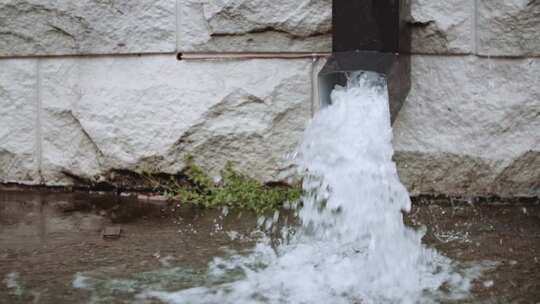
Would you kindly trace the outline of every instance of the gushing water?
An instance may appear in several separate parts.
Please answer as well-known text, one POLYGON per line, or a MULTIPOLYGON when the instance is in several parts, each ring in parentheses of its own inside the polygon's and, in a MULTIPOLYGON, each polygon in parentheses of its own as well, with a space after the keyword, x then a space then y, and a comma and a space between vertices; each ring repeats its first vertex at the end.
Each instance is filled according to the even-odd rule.
POLYGON ((410 209, 409 195, 399 180, 395 165, 392 160, 393 151, 391 143, 392 136, 386 82, 381 76, 373 73, 355 73, 350 76, 347 87, 336 87, 332 94, 332 105, 320 111, 307 129, 296 154, 295 161, 304 178, 304 195, 299 213, 301 225, 287 241, 274 248, 267 240, 259 242, 252 253, 246 256, 237 255, 227 259, 217 259, 210 265, 210 275, 213 280, 209 285, 172 293, 148 292, 142 297, 154 297, 172 303, 413 303, 434 301, 442 296, 441 285, 454 296, 468 291, 470 281, 453 271, 451 261, 421 244, 422 233, 405 226, 401 213, 410 209), (224 282, 223 278, 236 273, 238 278, 224 282))

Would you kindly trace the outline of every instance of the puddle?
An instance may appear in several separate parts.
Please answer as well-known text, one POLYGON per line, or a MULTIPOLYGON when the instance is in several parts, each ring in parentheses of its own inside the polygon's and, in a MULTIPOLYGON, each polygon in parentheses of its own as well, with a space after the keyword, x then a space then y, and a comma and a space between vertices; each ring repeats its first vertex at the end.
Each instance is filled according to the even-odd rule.
MULTIPOLYGON (((75 192, 0 191, 0 299, 0 303, 161 303, 156 300, 140 297, 146 290, 175 291, 192 287, 216 284, 207 274, 207 265, 215 257, 224 257, 240 252, 248 252, 261 234, 257 229, 257 217, 252 214, 218 210, 204 210, 181 207, 163 202, 111 194, 75 192), (101 231, 110 225, 122 227, 121 238, 113 240, 102 239, 101 231)), ((500 201, 472 204, 442 200, 417 200, 406 220, 409 225, 426 229, 425 242, 447 256, 466 265, 483 265, 489 268, 473 285, 471 297, 457 303, 536 303, 540 301, 540 205, 536 202, 520 203, 500 201)), ((243 274, 231 272, 229 279, 234 280, 243 274)))

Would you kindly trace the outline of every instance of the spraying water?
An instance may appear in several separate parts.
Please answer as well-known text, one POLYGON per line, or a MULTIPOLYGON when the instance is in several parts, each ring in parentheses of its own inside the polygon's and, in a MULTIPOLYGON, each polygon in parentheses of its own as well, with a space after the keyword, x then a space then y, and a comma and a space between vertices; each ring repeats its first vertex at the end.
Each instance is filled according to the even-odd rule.
POLYGON ((143 297, 152 297, 173 303, 405 303, 431 302, 441 295, 440 287, 444 285, 454 296, 466 292, 470 282, 452 270, 451 261, 421 244, 422 233, 405 226, 401 211, 408 211, 411 205, 408 193, 398 178, 396 167, 392 160, 393 151, 391 143, 392 135, 385 78, 374 73, 361 72, 350 75, 347 87, 336 87, 332 94, 332 105, 318 113, 307 130, 296 154, 295 161, 301 173, 305 176, 303 185, 305 193, 299 215, 302 225, 287 242, 274 249, 268 241, 260 241, 252 253, 246 256, 237 255, 225 260, 217 259, 210 267, 210 275, 214 281, 206 287, 199 287, 172 293, 148 292, 143 297), (241 274, 239 278, 224 283, 222 277, 232 273, 241 274))

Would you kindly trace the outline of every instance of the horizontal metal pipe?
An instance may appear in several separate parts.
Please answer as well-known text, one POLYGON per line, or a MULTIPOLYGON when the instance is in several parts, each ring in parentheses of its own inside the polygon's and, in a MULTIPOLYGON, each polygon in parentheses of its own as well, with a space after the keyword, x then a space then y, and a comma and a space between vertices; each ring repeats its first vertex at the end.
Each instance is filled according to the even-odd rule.
POLYGON ((325 58, 330 56, 332 54, 329 52, 316 52, 312 53, 304 52, 291 53, 281 52, 256 52, 248 53, 250 52, 220 53, 193 53, 190 52, 186 53, 177 53, 177 60, 210 60, 227 59, 231 60, 238 59, 294 59, 317 58, 325 58))

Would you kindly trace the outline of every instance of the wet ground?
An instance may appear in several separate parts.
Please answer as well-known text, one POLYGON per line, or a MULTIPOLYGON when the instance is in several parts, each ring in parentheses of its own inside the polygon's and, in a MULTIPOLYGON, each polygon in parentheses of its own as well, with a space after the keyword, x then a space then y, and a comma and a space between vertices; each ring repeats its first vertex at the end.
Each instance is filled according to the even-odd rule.
MULTIPOLYGON (((125 303, 144 302, 136 296, 146 289, 172 291, 205 284, 206 265, 216 256, 226 256, 231 250, 240 251, 251 248, 258 236, 256 215, 223 210, 202 210, 179 206, 154 198, 98 193, 72 192, 15 191, 0 189, 0 303, 125 303), (103 238, 103 231, 107 228, 122 229, 119 238, 103 238)), ((471 297, 459 303, 540 303, 540 205, 538 200, 518 201, 490 200, 466 202, 446 199, 418 198, 407 218, 408 223, 416 227, 426 226, 427 232, 425 242, 451 258, 466 265, 479 264, 490 267, 474 284, 471 297)))

